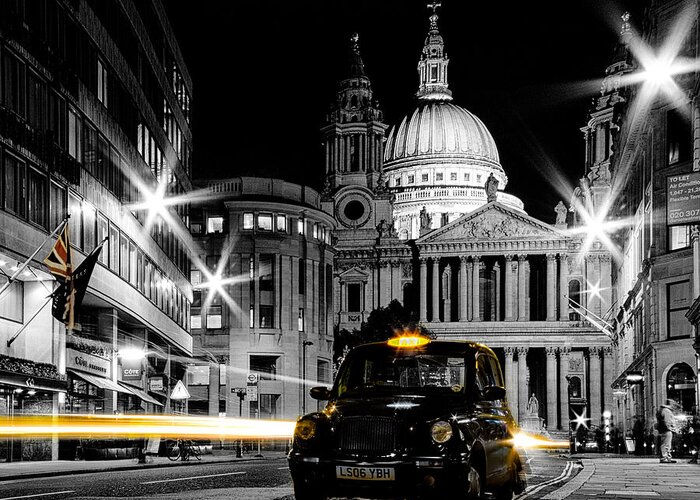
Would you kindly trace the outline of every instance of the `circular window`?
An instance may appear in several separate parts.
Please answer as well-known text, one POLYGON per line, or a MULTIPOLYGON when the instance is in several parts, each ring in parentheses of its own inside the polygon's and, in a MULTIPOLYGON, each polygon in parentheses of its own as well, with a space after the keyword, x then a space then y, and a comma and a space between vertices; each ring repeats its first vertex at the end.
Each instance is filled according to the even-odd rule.
POLYGON ((356 221, 360 219, 364 215, 365 209, 363 203, 358 200, 352 200, 347 203, 344 209, 344 213, 347 218, 352 221, 356 221))

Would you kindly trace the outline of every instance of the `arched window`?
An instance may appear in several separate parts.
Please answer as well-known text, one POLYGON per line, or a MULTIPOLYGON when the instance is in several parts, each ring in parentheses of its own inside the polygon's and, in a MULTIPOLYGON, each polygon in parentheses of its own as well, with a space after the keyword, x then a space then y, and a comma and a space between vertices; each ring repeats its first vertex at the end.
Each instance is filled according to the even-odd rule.
MULTIPOLYGON (((571 280, 569 283, 568 297, 576 304, 581 304, 580 293, 580 282, 577 280, 571 280)), ((580 315, 574 310, 570 309, 569 316, 570 321, 576 321, 580 320, 580 315)))
POLYGON ((679 403, 683 411, 687 413, 691 412, 695 403, 695 390, 696 378, 692 368, 687 363, 678 363, 672 367, 669 371, 666 379, 667 397, 679 403))
POLYGON ((570 398, 574 399, 582 397, 581 385, 581 381, 580 377, 576 376, 572 376, 569 381, 569 394, 570 398))

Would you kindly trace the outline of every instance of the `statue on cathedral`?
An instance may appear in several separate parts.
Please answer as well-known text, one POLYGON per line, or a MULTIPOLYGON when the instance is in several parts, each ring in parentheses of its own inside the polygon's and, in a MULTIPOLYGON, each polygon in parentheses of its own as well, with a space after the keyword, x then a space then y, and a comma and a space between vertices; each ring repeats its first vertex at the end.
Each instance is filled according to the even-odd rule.
POLYGON ((321 193, 322 197, 330 197, 332 189, 331 184, 330 175, 326 175, 321 193))
POLYGON ((388 192, 388 182, 385 178, 383 168, 379 173, 374 190, 375 194, 384 194, 388 192))
POLYGON ((432 223, 431 217, 428 213, 424 205, 421 210, 419 215, 420 221, 420 226, 421 234, 425 230, 430 230, 432 223))
POLYGON ((376 229, 378 233, 379 238, 390 236, 390 229, 391 229, 389 225, 386 221, 385 219, 382 219, 378 225, 377 224, 376 229))
POLYGON ((527 411, 528 415, 533 416, 538 416, 539 414, 539 402, 534 393, 533 392, 531 396, 529 399, 527 406, 527 411))
POLYGON ((487 197, 487 201, 488 203, 492 202, 497 201, 497 194, 499 182, 497 178, 491 173, 487 179, 485 185, 485 189, 487 197))
POLYGON ((555 225, 558 227, 566 227, 567 223, 567 210, 565 206, 561 200, 554 209, 556 214, 556 218, 555 225))

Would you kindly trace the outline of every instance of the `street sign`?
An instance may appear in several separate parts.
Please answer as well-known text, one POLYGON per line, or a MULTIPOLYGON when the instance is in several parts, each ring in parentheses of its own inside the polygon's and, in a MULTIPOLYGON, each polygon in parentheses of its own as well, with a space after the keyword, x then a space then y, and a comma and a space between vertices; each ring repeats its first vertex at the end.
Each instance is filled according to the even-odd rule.
POLYGON ((256 373, 251 373, 253 372, 247 374, 247 384, 252 385, 253 385, 257 384, 258 380, 258 374, 256 373))
POLYGON ((249 401, 258 401, 258 389, 257 385, 253 386, 250 386, 247 388, 246 397, 249 401))
POLYGON ((189 392, 181 380, 178 380, 170 395, 170 399, 177 400, 188 399, 191 397, 189 392))
POLYGON ((686 174, 667 176, 667 225, 674 225, 697 224, 700 220, 700 172, 694 172, 686 174))

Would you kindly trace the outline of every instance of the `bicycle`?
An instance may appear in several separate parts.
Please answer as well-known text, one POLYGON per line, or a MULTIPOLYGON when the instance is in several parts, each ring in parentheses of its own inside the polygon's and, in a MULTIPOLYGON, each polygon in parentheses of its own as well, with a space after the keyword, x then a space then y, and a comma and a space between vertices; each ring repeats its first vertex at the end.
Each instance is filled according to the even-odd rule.
POLYGON ((178 439, 175 445, 171 447, 167 458, 172 461, 176 461, 180 459, 183 461, 187 461, 191 456, 201 461, 201 451, 199 445, 195 444, 192 440, 178 439))

